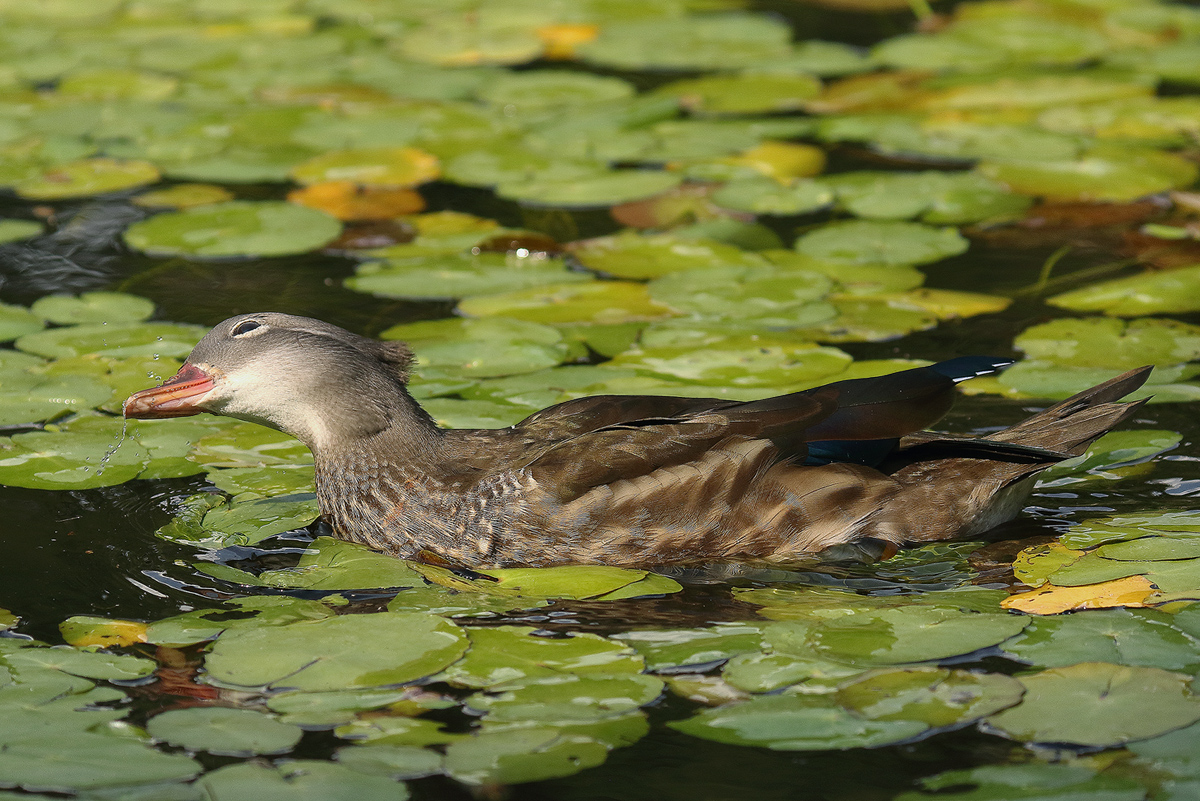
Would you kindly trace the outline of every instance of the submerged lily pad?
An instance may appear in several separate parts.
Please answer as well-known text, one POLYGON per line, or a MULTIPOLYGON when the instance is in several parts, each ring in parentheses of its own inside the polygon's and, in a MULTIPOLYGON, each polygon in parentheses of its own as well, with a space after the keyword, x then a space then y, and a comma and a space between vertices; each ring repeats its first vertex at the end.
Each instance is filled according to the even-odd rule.
POLYGON ((1026 690, 1025 700, 1019 705, 988 718, 988 724, 1001 733, 1016 740, 1109 747, 1156 736, 1200 720, 1200 702, 1187 691, 1189 676, 1149 667, 1130 667, 1100 662, 1086 662, 1019 677, 1026 690))
POLYGON ((323 212, 294 204, 276 201, 232 201, 160 214, 133 225, 125 233, 125 241, 130 247, 155 256, 186 256, 202 258, 265 257, 304 253, 323 247, 339 235, 342 225, 337 219, 323 212))

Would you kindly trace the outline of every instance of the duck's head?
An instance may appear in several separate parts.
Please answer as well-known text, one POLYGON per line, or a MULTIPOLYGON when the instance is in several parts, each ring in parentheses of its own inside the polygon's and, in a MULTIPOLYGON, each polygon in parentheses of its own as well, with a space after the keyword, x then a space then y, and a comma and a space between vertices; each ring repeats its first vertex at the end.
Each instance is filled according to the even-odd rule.
POLYGON ((376 433, 395 423, 398 417, 416 408, 404 389, 412 359, 411 351, 403 343, 373 341, 319 320, 273 312, 237 315, 218 324, 197 344, 178 373, 158 387, 136 392, 125 401, 123 412, 127 418, 165 418, 208 412, 255 422, 289 433, 314 450, 376 433))

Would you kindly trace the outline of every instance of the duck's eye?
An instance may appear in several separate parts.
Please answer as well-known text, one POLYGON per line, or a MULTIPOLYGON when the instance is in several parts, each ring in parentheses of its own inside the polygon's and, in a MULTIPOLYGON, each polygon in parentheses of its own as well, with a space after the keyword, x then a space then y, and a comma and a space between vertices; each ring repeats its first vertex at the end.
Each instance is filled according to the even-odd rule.
POLYGON ((231 331, 231 335, 235 337, 244 335, 261 327, 261 323, 253 320, 246 320, 237 324, 231 331))

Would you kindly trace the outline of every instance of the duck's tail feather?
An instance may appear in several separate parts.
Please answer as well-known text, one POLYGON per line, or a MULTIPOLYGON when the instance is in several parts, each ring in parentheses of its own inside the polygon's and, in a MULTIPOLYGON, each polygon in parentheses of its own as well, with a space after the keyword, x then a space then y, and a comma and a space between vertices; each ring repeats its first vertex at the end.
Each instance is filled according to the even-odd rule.
POLYGON ((1116 402, 1144 384, 1152 368, 1146 367, 1132 370, 1060 402, 1007 429, 981 438, 970 438, 963 442, 978 452, 954 450, 954 439, 936 435, 908 438, 901 443, 914 453, 924 447, 946 447, 947 458, 911 460, 890 474, 902 487, 875 516, 876 530, 873 535, 899 543, 960 539, 978 534, 1015 517, 1025 505, 1036 473, 1061 459, 1082 453, 1092 442, 1136 413, 1146 401, 1116 402))

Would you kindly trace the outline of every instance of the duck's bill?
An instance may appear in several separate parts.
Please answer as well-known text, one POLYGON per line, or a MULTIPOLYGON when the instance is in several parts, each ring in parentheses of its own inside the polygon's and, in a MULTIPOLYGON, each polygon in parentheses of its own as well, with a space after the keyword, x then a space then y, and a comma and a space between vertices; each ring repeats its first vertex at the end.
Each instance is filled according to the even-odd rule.
POLYGON ((191 364, 185 364, 176 375, 157 387, 140 391, 130 396, 124 403, 123 410, 125 418, 152 419, 195 415, 205 410, 196 405, 214 389, 214 381, 207 373, 191 364))

